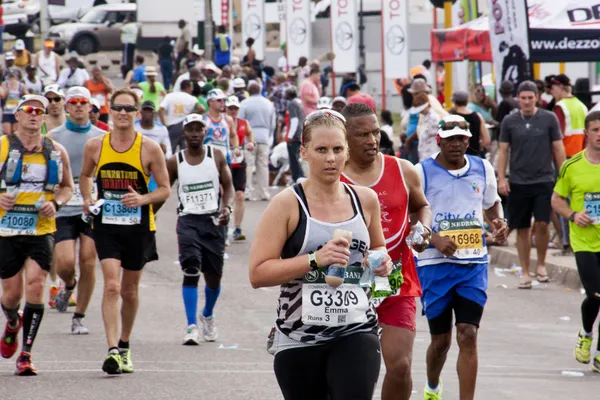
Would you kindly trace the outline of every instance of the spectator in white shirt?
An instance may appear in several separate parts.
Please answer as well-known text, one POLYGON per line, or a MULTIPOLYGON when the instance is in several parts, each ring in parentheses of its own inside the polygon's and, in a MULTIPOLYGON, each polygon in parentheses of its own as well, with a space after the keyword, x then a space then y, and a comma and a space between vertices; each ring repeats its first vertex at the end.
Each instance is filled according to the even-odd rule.
POLYGON ((141 106, 141 118, 135 122, 134 129, 158 144, 164 152, 167 159, 171 157, 172 153, 168 130, 163 124, 156 122, 155 105, 153 101, 145 101, 141 106))
POLYGON ((174 150, 179 146, 182 151, 185 146, 183 135, 183 121, 189 114, 196 113, 201 113, 205 112, 204 107, 199 103, 197 98, 191 95, 194 86, 190 80, 185 80, 181 82, 181 91, 169 93, 165 96, 160 105, 159 113, 159 117, 162 124, 167 126, 171 143, 171 148, 174 150))
POLYGON ((61 88, 67 89, 74 86, 84 86, 86 81, 90 79, 88 72, 84 68, 80 68, 78 59, 76 57, 72 57, 67 60, 67 67, 63 68, 60 73, 58 80, 58 83, 61 88))
POLYGON ((129 71, 133 68, 135 52, 139 28, 133 17, 130 13, 125 19, 121 28, 121 41, 123 45, 123 55, 121 69, 123 79, 125 79, 129 71))
POLYGON ((249 98, 241 102, 241 105, 238 117, 247 120, 252 128, 256 145, 254 153, 246 153, 247 171, 247 180, 246 184, 247 192, 247 196, 252 200, 256 199, 254 191, 263 200, 269 200, 268 186, 269 172, 268 166, 269 160, 269 149, 271 146, 276 126, 276 112, 273 103, 265 98, 261 94, 261 86, 256 82, 251 82, 248 86, 249 98), (252 182, 253 173, 256 168, 257 187, 254 188, 252 182))

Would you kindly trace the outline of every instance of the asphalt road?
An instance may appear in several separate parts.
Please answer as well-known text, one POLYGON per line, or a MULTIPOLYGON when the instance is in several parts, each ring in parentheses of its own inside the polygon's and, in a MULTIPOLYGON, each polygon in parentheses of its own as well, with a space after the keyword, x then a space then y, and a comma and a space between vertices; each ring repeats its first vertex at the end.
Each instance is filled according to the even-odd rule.
MULTIPOLYGON (((192 347, 181 346, 186 324, 181 294, 182 275, 177 260, 175 201, 174 195, 158 216, 158 241, 160 261, 146 266, 140 289, 140 307, 131 343, 135 374, 109 377, 100 370, 107 350, 100 311, 102 280, 99 268, 96 289, 85 321, 92 334, 85 336, 70 336, 71 313, 60 314, 53 310, 47 310, 33 350, 34 361, 39 369, 39 377, 13 377, 15 359, 0 361, 0 399, 78 399, 93 400, 122 398, 130 400, 143 399, 281 399, 272 367, 273 358, 265 350, 266 336, 274 319, 278 288, 253 290, 249 285, 247 260, 254 227, 267 203, 262 202, 248 203, 245 230, 249 240, 229 247, 230 260, 226 262, 222 293, 216 308, 216 316, 220 332, 219 341, 192 347)), ((574 360, 572 353, 579 325, 579 306, 583 295, 552 284, 536 286, 532 291, 516 290, 517 279, 513 276, 499 277, 490 270, 489 300, 480 331, 480 363, 477 398, 489 400, 504 399, 588 399, 597 390, 600 376, 574 360), (562 371, 585 372, 583 377, 562 376, 562 371)), ((425 317, 419 317, 413 368, 415 391, 412 398, 421 398, 425 377, 425 353, 429 339, 425 317)), ((458 383, 455 370, 457 349, 454 344, 443 375, 446 399, 458 399, 458 383)), ((375 398, 380 396, 380 380, 375 398)), ((204 294, 201 290, 200 301, 202 307, 204 294)))

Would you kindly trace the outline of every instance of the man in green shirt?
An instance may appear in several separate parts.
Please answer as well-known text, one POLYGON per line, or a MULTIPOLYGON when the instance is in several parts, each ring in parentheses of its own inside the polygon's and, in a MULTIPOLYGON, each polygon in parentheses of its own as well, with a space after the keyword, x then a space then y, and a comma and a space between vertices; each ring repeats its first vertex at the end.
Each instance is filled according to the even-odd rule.
MULTIPOLYGON (((586 293, 586 297, 583 301, 581 308, 583 326, 578 335, 577 345, 575 349, 575 357, 578 362, 588 364, 591 360, 591 349, 593 337, 593 326, 600 310, 600 110, 588 114, 585 120, 585 127, 584 131, 587 141, 586 148, 572 157, 563 164, 552 197, 552 207, 560 215, 569 220, 571 245, 573 249, 581 281, 586 293), (570 197, 570 206, 565 200, 570 197)), ((593 371, 600 372, 600 341, 592 365, 593 371)))

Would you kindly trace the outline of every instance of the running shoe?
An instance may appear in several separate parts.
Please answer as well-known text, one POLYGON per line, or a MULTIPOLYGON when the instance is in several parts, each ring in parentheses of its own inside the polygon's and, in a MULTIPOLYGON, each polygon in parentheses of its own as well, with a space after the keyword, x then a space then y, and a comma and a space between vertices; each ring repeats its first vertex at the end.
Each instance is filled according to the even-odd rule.
POLYGON ((209 317, 199 316, 203 326, 203 337, 206 342, 215 342, 218 337, 218 331, 215 320, 214 316, 209 317))
POLYGON ((37 376, 37 370, 34 366, 31 360, 31 354, 27 352, 21 352, 19 357, 17 358, 15 375, 22 376, 37 376))
POLYGON ((594 359, 592 367, 592 371, 600 373, 600 354, 597 354, 595 358, 594 359))
POLYGON ((106 358, 103 363, 102 368, 103 371, 110 375, 116 375, 122 373, 122 361, 121 356, 118 351, 113 350, 108 353, 106 358))
POLYGON ((583 335, 581 329, 578 333, 578 338, 576 347, 574 353, 576 360, 580 363, 589 364, 591 359, 590 350, 592 343, 592 337, 583 335))
POLYGON ((233 233, 232 236, 234 241, 241 241, 246 240, 246 236, 242 233, 241 229, 236 228, 233 233))
POLYGON ((192 324, 188 326, 186 335, 184 337, 183 341, 183 345, 198 345, 200 344, 199 339, 199 330, 197 326, 198 325, 192 324))
POLYGON ((66 312, 69 305, 70 299, 72 292, 68 291, 63 285, 55 298, 55 308, 60 312, 66 312))
POLYGON ((123 373, 132 373, 134 372, 134 368, 132 363, 131 354, 131 350, 129 349, 120 349, 119 351, 122 362, 121 369, 123 373))
POLYGON ((14 355, 18 348, 18 334, 22 326, 22 316, 20 312, 19 313, 18 327, 14 328, 10 328, 7 321, 4 332, 1 339, 0 346, 0 355, 4 358, 10 358, 14 355))
POLYGON ((77 306, 77 302, 75 297, 73 296, 75 295, 71 295, 69 299, 69 307, 73 307, 77 306))
POLYGON ((437 393, 434 392, 430 390, 427 384, 426 385, 424 391, 424 400, 442 400, 443 388, 442 380, 440 379, 438 386, 438 390, 437 393))
POLYGON ((72 324, 71 333, 75 335, 85 335, 89 334, 89 330, 83 324, 83 318, 75 317, 73 317, 72 322, 72 324))
POLYGON ((58 294, 60 289, 58 286, 52 285, 49 288, 49 299, 48 304, 50 308, 54 309, 55 307, 55 301, 56 297, 58 294))

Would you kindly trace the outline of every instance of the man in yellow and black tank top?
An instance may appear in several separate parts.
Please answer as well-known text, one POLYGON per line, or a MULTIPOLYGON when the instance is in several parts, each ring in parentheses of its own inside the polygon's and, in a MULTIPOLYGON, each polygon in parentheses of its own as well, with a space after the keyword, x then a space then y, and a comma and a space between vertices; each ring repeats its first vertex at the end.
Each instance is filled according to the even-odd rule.
POLYGON ((113 93, 110 103, 114 129, 104 135, 90 139, 85 145, 83 163, 79 183, 84 202, 84 213, 90 214, 90 207, 98 213, 93 218, 94 241, 104 274, 103 316, 109 351, 102 368, 108 375, 133 372, 129 342, 137 310, 138 298, 138 288, 142 269, 146 262, 146 252, 153 242, 156 228, 152 205, 166 201, 170 194, 170 185, 163 152, 159 145, 151 140, 144 140, 143 135, 134 131, 134 120, 139 114, 139 100, 135 93, 128 89, 120 89, 113 93), (91 188, 95 177, 99 202, 94 204, 91 188), (158 188, 149 193, 148 186, 151 173, 155 178, 158 188), (118 305, 119 295, 123 302, 119 319, 118 305), (119 338, 116 328, 123 321, 119 338), (119 282, 120 268, 124 270, 119 282))
POLYGON ((18 331, 23 327, 23 340, 22 351, 17 360, 16 375, 37 375, 31 360, 31 349, 39 328, 44 312, 43 298, 45 281, 51 265, 54 242, 53 234, 56 230, 55 215, 58 209, 71 198, 73 190, 73 184, 67 151, 61 145, 41 136, 41 125, 48 102, 44 96, 26 95, 19 100, 15 114, 19 127, 17 133, 0 138, 0 278, 2 282, 1 308, 8 321, 0 342, 0 352, 3 358, 11 358, 18 349, 18 331), (18 312, 24 286, 27 301, 21 317, 18 312), (23 276, 27 281, 23 286, 23 276))

